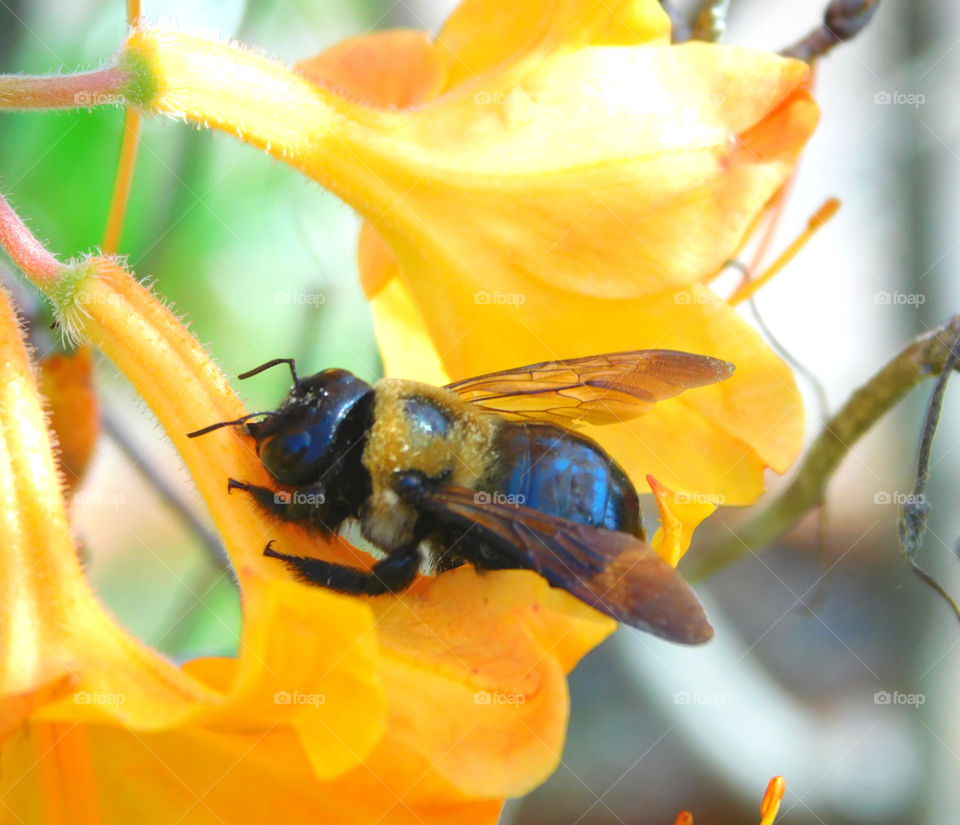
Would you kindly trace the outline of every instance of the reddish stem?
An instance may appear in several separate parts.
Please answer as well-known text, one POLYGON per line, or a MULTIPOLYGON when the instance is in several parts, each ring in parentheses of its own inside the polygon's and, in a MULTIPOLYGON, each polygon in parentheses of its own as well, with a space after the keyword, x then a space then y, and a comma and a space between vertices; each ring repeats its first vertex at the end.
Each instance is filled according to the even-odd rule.
POLYGON ((8 253, 16 265, 38 286, 53 283, 57 279, 62 266, 29 230, 2 195, 0 195, 0 244, 8 253))
POLYGON ((0 75, 0 109, 30 109, 83 108, 113 104, 120 105, 125 102, 121 90, 130 77, 123 69, 115 66, 99 70, 69 75, 36 76, 30 75, 0 75))

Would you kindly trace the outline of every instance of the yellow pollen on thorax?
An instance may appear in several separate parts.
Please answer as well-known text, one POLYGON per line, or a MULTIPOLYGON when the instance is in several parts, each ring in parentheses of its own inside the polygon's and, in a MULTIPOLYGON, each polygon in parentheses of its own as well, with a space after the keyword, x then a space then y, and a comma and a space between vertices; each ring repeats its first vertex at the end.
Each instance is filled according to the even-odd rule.
POLYGON ((374 424, 369 434, 363 462, 372 476, 374 493, 389 486, 392 475, 397 471, 418 470, 431 478, 446 477, 445 483, 451 486, 473 487, 496 459, 493 443, 497 431, 502 423, 497 417, 482 412, 460 399, 457 394, 444 388, 401 379, 382 379, 375 386, 374 424), (411 399, 421 400, 437 409, 446 421, 446 432, 441 434, 428 431, 409 412, 407 402, 411 399))

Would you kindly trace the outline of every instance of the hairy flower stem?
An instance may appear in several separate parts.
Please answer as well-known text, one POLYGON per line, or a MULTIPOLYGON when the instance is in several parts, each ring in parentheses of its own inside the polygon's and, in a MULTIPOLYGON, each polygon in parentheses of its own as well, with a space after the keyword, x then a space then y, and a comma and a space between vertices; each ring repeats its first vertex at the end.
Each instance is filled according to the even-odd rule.
POLYGON ((16 266, 29 275, 30 279, 39 286, 52 283, 56 280, 62 268, 60 263, 52 256, 29 230, 0 193, 0 247, 7 251, 16 266))
POLYGON ((127 70, 116 65, 95 71, 66 75, 33 76, 27 75, 0 75, 0 109, 45 109, 84 108, 110 104, 121 105, 125 99, 125 90, 131 78, 127 70))
POLYGON ((807 453, 790 485, 769 505, 749 521, 731 531, 731 535, 684 572, 690 579, 702 579, 755 550, 759 550, 798 523, 803 516, 824 502, 827 484, 841 461, 861 436, 867 432, 913 388, 925 379, 941 373, 952 349, 960 337, 960 314, 947 323, 915 339, 851 397, 847 402, 827 423, 807 453))

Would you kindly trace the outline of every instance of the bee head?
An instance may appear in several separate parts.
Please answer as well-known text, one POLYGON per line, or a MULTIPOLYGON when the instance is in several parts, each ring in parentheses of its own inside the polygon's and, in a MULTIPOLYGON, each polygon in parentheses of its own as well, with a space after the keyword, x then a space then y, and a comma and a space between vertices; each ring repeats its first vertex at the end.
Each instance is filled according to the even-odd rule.
POLYGON ((340 471, 359 462, 372 413, 373 388, 346 370, 328 369, 296 382, 289 395, 277 410, 262 420, 244 422, 244 430, 255 439, 258 453, 265 467, 281 485, 300 486, 335 479, 340 471))
POLYGON ((281 363, 287 364, 291 371, 294 386, 277 411, 252 413, 232 421, 221 422, 188 434, 192 438, 226 426, 239 426, 255 440, 258 454, 265 467, 277 481, 284 485, 299 486, 340 481, 349 469, 363 472, 360 460, 367 431, 372 422, 374 388, 344 369, 328 369, 303 379, 298 378, 293 359, 276 359, 238 376, 243 380, 281 363))

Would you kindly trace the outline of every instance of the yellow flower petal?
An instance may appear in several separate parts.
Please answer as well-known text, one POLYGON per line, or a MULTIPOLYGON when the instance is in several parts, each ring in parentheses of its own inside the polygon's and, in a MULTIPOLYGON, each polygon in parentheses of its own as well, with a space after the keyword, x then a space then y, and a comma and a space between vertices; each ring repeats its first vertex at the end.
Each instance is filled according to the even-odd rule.
POLYGON ((675 568, 689 547, 694 530, 701 522, 715 511, 716 505, 709 501, 688 493, 677 493, 662 485, 651 475, 647 475, 646 479, 656 499, 660 520, 660 527, 649 543, 664 559, 675 568))
POLYGON ((444 68, 426 33, 421 31, 399 29, 380 32, 343 41, 311 59, 299 62, 295 67, 297 72, 316 83, 329 87, 360 103, 380 108, 406 108, 423 102, 439 93, 444 80, 444 68))
POLYGON ((517 796, 530 790, 555 770, 562 752, 569 707, 565 674, 589 651, 614 630, 617 624, 528 571, 502 571, 480 573, 466 566, 425 582, 392 600, 375 600, 384 653, 384 671, 388 696, 408 699, 390 703, 390 735, 424 757, 450 784, 479 797, 517 796), (411 701, 411 696, 430 697, 428 701, 411 701))
POLYGON ((84 579, 72 540, 37 387, 12 309, 5 294, 0 293, 0 362, 5 366, 0 390, 0 546, 0 696, 22 696, 68 679, 74 689, 69 696, 45 705, 41 713, 50 718, 113 718, 138 729, 172 725, 190 716, 198 703, 213 698, 212 693, 121 630, 99 606, 84 579))
POLYGON ((668 16, 656 0, 573 0, 512 2, 508 0, 467 0, 458 5, 438 35, 436 46, 448 67, 447 89, 493 69, 499 70, 525 58, 541 58, 551 53, 591 45, 631 45, 670 40, 670 22, 668 16))
POLYGON ((383 685, 377 674, 379 653, 377 635, 370 610, 360 601, 325 590, 249 572, 244 600, 244 628, 239 659, 200 660, 188 663, 185 670, 226 692, 222 709, 214 709, 198 718, 198 723, 230 731, 268 730, 281 723, 293 726, 318 778, 328 779, 339 775, 366 757, 385 731, 386 705, 383 685))
POLYGON ((636 297, 709 278, 734 253, 758 212, 787 177, 819 114, 804 88, 807 64, 748 49, 694 43, 681 46, 590 47, 557 54, 517 72, 491 73, 487 90, 458 85, 432 103, 397 112, 360 106, 304 80, 261 58, 191 36, 145 30, 135 33, 128 45, 153 67, 161 91, 151 107, 228 130, 294 164, 343 197, 374 224, 407 271, 434 269, 479 287, 491 277, 506 281, 515 293, 520 282, 537 278, 579 293, 612 298, 636 297), (260 78, 263 95, 253 97, 248 79, 260 78))
MULTIPOLYGON (((266 731, 225 733, 193 727, 176 731, 135 734, 118 726, 74 726, 73 732, 82 734, 90 764, 84 787, 104 789, 96 801, 99 816, 83 820, 76 809, 59 809, 64 821, 81 825, 145 822, 209 825, 282 822, 286 825, 313 825, 324 821, 340 825, 367 825, 379 821, 399 825, 495 825, 503 802, 464 795, 436 774, 427 762, 385 740, 366 763, 332 781, 318 781, 294 731, 283 725, 266 731)), ((49 795, 60 790, 47 784, 45 775, 56 772, 55 753, 35 747, 41 736, 37 725, 14 736, 0 752, 0 799, 25 822, 58 822, 45 818, 53 802, 49 795)))
POLYGON ((607 298, 637 297, 686 285, 713 275, 737 249, 756 214, 784 181, 817 120, 817 110, 801 87, 809 70, 804 64, 751 50, 692 44, 681 47, 585 50, 552 59, 525 72, 520 80, 486 92, 452 91, 434 105, 408 111, 402 147, 387 138, 384 148, 355 149, 360 163, 391 188, 385 217, 357 204, 396 252, 402 266, 418 276, 428 267, 469 282, 477 291, 493 278, 519 293, 522 283, 537 278, 578 293, 607 298), (758 139, 761 135, 782 134, 777 141, 758 139))
POLYGON ((395 257, 390 249, 370 225, 365 222, 361 225, 358 248, 358 260, 362 283, 369 299, 377 298, 371 304, 379 348, 386 373, 392 375, 403 376, 409 365, 415 365, 418 380, 439 385, 449 382, 422 315, 397 277, 400 270, 395 257))
POLYGON ((23 724, 33 712, 52 701, 74 693, 76 678, 68 674, 27 691, 15 692, 0 696, 0 745, 23 724))

